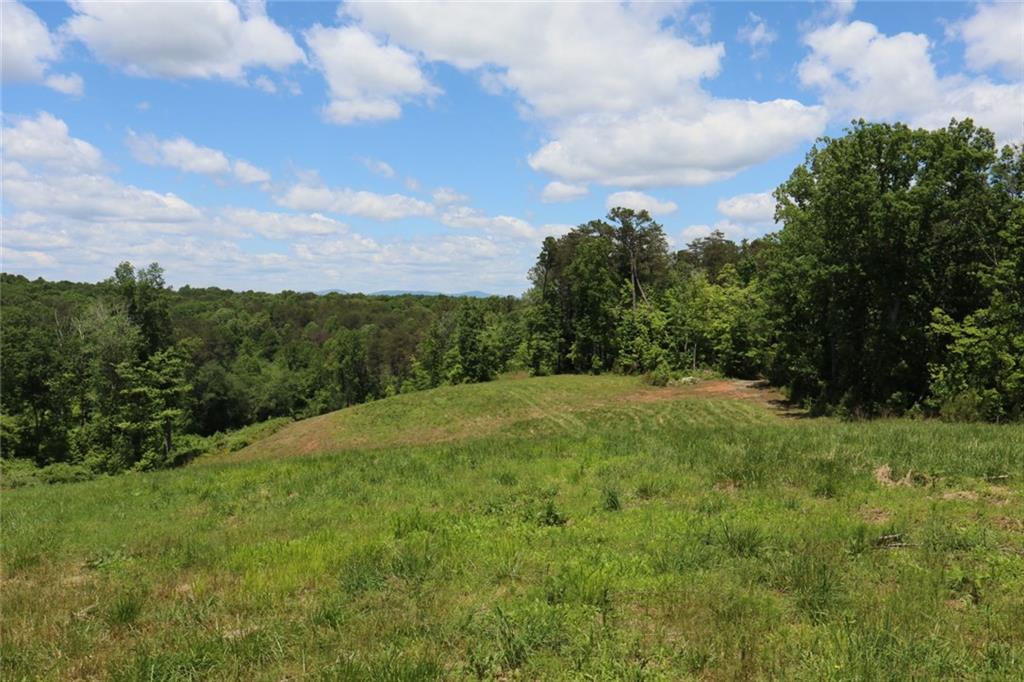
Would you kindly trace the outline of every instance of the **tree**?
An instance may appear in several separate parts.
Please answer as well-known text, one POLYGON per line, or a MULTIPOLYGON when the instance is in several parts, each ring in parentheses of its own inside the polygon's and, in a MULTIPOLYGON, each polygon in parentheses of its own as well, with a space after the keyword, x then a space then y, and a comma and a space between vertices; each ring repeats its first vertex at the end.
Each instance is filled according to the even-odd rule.
POLYGON ((710 235, 695 239, 688 244, 686 249, 677 253, 677 258, 705 271, 711 281, 715 281, 724 267, 728 265, 736 265, 740 262, 742 255, 742 248, 727 238, 720 230, 714 230, 710 235))
POLYGON ((994 179, 996 156, 992 134, 967 120, 936 131, 912 130, 903 125, 856 123, 843 138, 823 138, 809 153, 806 160, 776 191, 777 215, 784 225, 772 250, 764 288, 777 331, 773 377, 790 386, 795 396, 866 411, 902 410, 926 396, 930 381, 929 366, 942 359, 944 344, 928 332, 934 308, 939 308, 954 320, 962 320, 989 300, 991 274, 999 262, 1000 230, 1007 224, 1012 203, 994 179))
POLYGON ((139 328, 143 339, 143 354, 148 355, 168 346, 172 343, 172 328, 166 296, 166 290, 162 268, 156 262, 137 270, 128 262, 122 262, 116 267, 114 276, 106 283, 115 293, 130 320, 139 328))
MULTIPOLYGON (((609 239, 593 236, 580 241, 565 274, 570 283, 571 329, 572 334, 569 357, 575 371, 597 371, 610 369, 616 358, 615 339, 615 329, 619 286, 613 266, 615 253, 613 244, 609 239)), ((633 285, 629 284, 629 290, 635 294, 633 285)))
POLYGON ((609 235, 615 245, 621 273, 627 277, 632 289, 632 305, 636 307, 638 294, 645 303, 651 303, 644 288, 645 283, 650 287, 660 283, 664 278, 668 270, 668 247, 661 225, 655 222, 646 210, 636 211, 628 208, 616 207, 611 209, 607 217, 611 224, 597 224, 598 232, 609 235))

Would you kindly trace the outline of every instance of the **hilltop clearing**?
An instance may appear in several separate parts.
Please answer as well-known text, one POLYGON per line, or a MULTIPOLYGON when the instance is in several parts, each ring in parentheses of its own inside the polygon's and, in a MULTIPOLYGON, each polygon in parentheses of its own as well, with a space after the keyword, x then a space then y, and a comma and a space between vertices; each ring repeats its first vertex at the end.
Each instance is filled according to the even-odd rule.
MULTIPOLYGON (((294 423, 238 452, 204 458, 199 462, 242 461, 303 455, 313 455, 356 449, 371 449, 440 443, 485 437, 518 424, 524 424, 534 429, 580 424, 579 414, 598 410, 650 403, 711 398, 777 407, 782 405, 781 395, 752 381, 719 379, 664 387, 647 386, 635 378, 616 375, 587 376, 564 375, 544 378, 514 378, 482 385, 447 386, 423 393, 402 395, 349 408, 294 423)), ((743 421, 767 417, 740 406, 722 408, 735 409, 737 418, 743 421)))

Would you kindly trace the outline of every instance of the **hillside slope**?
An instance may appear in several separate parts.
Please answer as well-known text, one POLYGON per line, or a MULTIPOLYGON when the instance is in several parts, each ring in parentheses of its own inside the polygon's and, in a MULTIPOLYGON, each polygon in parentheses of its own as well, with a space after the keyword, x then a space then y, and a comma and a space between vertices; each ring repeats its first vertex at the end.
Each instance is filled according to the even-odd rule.
POLYGON ((1024 670, 1024 428, 898 420, 859 423, 783 418, 748 385, 712 383, 677 389, 654 389, 624 377, 554 377, 455 387, 396 397, 292 425, 248 450, 175 470, 2 492, 2 537, 0 677, 6 679, 367 679, 1023 679, 1024 670))
POLYGON ((769 418, 765 411, 732 402, 768 404, 780 397, 772 390, 753 388, 753 382, 719 380, 668 388, 645 385, 633 377, 613 375, 563 375, 537 378, 515 378, 481 384, 450 386, 398 396, 352 407, 294 423, 236 453, 205 458, 200 462, 243 461, 301 455, 316 455, 355 449, 373 449, 456 441, 484 437, 520 425, 535 429, 562 427, 569 430, 581 424, 579 414, 604 409, 627 409, 631 406, 687 399, 720 398, 731 402, 722 404, 722 409, 735 411, 735 418, 745 421, 769 418))

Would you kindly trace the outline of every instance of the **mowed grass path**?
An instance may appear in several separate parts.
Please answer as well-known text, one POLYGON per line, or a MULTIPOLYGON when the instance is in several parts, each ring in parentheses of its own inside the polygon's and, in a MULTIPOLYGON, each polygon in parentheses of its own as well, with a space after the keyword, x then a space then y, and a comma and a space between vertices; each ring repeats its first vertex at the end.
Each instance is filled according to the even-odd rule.
POLYGON ((291 426, 241 452, 172 471, 2 492, 2 679, 33 679, 806 679, 1024 679, 1024 427, 901 421, 854 423, 783 417, 760 402, 691 389, 653 389, 625 377, 552 377, 449 388, 380 401, 291 426))

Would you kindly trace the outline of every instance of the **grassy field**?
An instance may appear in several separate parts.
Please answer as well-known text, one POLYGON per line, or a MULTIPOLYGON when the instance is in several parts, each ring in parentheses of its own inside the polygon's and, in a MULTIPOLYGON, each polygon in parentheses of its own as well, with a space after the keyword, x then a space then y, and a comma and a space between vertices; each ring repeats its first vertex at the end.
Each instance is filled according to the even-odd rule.
POLYGON ((784 416, 753 389, 651 388, 632 378, 607 376, 508 380, 400 396, 288 426, 238 452, 208 457, 177 470, 2 492, 2 679, 576 679, 1023 679, 1024 667, 1024 428, 898 420, 852 423, 784 416))

